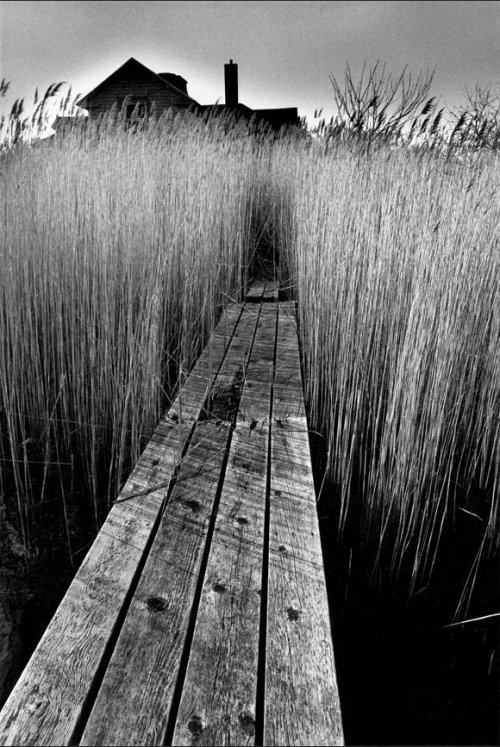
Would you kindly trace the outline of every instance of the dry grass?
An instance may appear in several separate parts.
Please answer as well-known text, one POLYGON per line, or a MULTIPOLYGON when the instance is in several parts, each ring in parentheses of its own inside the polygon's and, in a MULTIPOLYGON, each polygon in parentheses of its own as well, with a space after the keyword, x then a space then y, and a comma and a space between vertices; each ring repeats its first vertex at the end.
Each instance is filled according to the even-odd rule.
POLYGON ((499 160, 492 154, 477 153, 460 163, 424 148, 419 154, 381 147, 370 157, 354 141, 346 144, 300 138, 254 139, 234 134, 222 137, 216 123, 207 126, 190 117, 164 118, 135 134, 104 125, 31 148, 19 147, 2 155, 2 227, 0 293, 0 421, 3 494, 17 495, 19 522, 28 545, 34 504, 44 500, 46 485, 65 470, 84 476, 96 527, 153 428, 175 383, 171 371, 188 370, 214 323, 217 310, 229 294, 237 295, 248 268, 256 230, 280 253, 282 278, 293 285, 297 296, 311 427, 323 433, 328 451, 328 479, 342 532, 350 521, 358 522, 375 577, 388 570, 393 578, 408 568, 410 593, 430 575, 443 532, 461 511, 481 528, 477 554, 461 604, 465 607, 482 555, 498 545, 500 454, 500 343, 499 160))
MULTIPOLYGON (((327 152, 320 144, 306 149, 283 145, 274 152, 270 179, 280 183, 288 198, 287 232, 281 234, 298 300, 311 426, 324 434, 328 447, 328 475, 334 485, 341 532, 350 518, 359 522, 376 578, 386 569, 394 577, 408 567, 411 593, 432 571, 444 525, 453 524, 457 511, 469 512, 481 531, 477 557, 498 546, 500 455, 500 300, 499 206, 500 166, 497 157, 478 154, 462 165, 425 153, 420 158, 404 150, 382 150, 372 158, 360 158, 355 149, 336 147, 327 152)), ((468 580, 473 586, 476 568, 468 580)))
POLYGON ((19 529, 28 547, 37 506, 50 499, 49 486, 67 482, 70 475, 83 482, 96 527, 151 433, 174 387, 179 370, 188 371, 213 326, 217 312, 230 294, 238 296, 249 263, 251 211, 248 199, 251 178, 251 142, 222 137, 215 123, 208 127, 190 118, 164 117, 139 134, 104 124, 93 129, 80 130, 31 147, 22 145, 3 154, 1 195, 2 224, 0 292, 0 425, 1 491, 6 498, 16 495, 19 529))

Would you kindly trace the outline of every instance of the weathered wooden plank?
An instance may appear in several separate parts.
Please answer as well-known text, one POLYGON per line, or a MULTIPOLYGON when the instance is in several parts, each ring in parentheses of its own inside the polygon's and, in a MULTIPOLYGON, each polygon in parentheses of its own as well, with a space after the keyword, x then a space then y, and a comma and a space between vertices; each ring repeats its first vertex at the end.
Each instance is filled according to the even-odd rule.
POLYGON ((184 647, 206 540, 228 442, 230 426, 248 358, 258 317, 254 313, 244 310, 212 392, 208 419, 198 423, 137 588, 83 735, 82 745, 106 745, 132 744, 137 745, 163 744, 184 647))
POLYGON ((247 292, 246 301, 252 302, 253 301, 273 301, 277 300, 278 296, 279 285, 277 281, 261 279, 253 282, 247 292))
POLYGON ((158 517, 183 445, 200 413, 207 390, 207 371, 216 371, 225 352, 222 341, 231 327, 236 325, 240 311, 229 307, 212 339, 168 414, 162 421, 122 491, 119 502, 114 506, 38 646, 0 713, 0 744, 67 744, 73 734, 95 675, 117 623, 125 600, 158 517))
POLYGON ((262 301, 277 301, 278 297, 279 289, 279 284, 277 280, 269 280, 269 279, 265 281, 265 285, 262 296, 262 301))
POLYGON ((262 313, 246 378, 235 431, 233 435, 228 463, 213 536, 174 736, 173 744, 201 745, 250 744, 254 743, 259 642, 260 610, 268 441, 268 424, 275 338, 275 306, 262 306, 262 313))
POLYGON ((294 302, 279 302, 279 320, 278 335, 279 357, 277 352, 273 400, 273 410, 276 418, 301 417, 306 417, 304 402, 299 354, 295 306, 294 302))
POLYGON ((308 440, 307 425, 303 408, 297 340, 292 304, 280 304, 273 407, 271 447, 268 590, 265 682, 264 745, 331 745, 343 743, 343 736, 328 606, 308 440))
POLYGON ((267 281, 260 279, 252 282, 249 286, 246 292, 245 296, 245 300, 254 301, 261 301, 263 292, 265 289, 267 281))
POLYGON ((307 433, 301 418, 297 423, 290 419, 278 426, 273 418, 271 477, 270 543, 269 552, 264 741, 265 745, 330 745, 343 743, 342 727, 333 648, 313 485, 309 461, 307 433))
POLYGON ((208 526, 222 466, 230 427, 228 423, 218 424, 208 420, 197 425, 193 438, 194 442, 187 452, 182 468, 187 474, 179 479, 170 498, 164 518, 133 599, 81 742, 85 745, 118 745, 122 744, 153 745, 163 744, 191 611, 208 526))

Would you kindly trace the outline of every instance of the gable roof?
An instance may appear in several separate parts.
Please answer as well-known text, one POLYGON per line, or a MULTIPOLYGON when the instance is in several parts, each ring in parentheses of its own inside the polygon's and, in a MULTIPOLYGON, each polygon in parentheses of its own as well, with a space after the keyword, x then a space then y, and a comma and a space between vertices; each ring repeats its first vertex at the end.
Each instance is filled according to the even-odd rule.
POLYGON ((146 73, 157 83, 167 89, 175 91, 186 99, 186 104, 199 104, 184 91, 174 85, 172 81, 179 77, 179 83, 183 82, 186 83, 182 77, 172 74, 162 73, 160 76, 132 57, 126 62, 88 93, 77 101, 76 105, 82 108, 87 108, 92 99, 102 90, 114 80, 124 74, 133 76, 134 72, 146 73))
POLYGON ((157 75, 166 81, 170 83, 174 87, 187 95, 187 82, 182 76, 172 73, 166 72, 161 72, 157 74, 157 75))

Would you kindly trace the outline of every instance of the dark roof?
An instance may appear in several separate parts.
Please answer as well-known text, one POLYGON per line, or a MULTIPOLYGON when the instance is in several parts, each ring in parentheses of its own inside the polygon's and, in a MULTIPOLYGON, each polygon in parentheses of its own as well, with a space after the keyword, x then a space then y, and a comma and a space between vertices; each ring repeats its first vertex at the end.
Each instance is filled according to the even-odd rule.
POLYGON ((263 119, 271 124, 275 129, 279 129, 283 126, 299 125, 300 121, 296 107, 290 107, 288 108, 266 109, 259 109, 254 112, 258 119, 263 119))
POLYGON ((182 76, 172 73, 166 72, 164 73, 158 73, 157 75, 169 83, 177 89, 187 95, 187 82, 182 76))
POLYGON ((204 114, 209 112, 216 115, 221 115, 227 112, 236 115, 236 118, 244 118, 250 120, 253 116, 257 121, 269 123, 275 131, 284 126, 300 125, 300 121, 296 107, 285 108, 254 110, 241 103, 234 106, 229 106, 225 104, 205 105, 200 105, 195 109, 199 112, 204 114))
POLYGON ((90 101, 104 88, 112 82, 114 78, 118 77, 124 73, 128 75, 133 75, 134 71, 146 73, 154 78, 156 82, 168 89, 173 89, 185 97, 190 104, 198 104, 195 100, 188 96, 186 90, 186 81, 180 76, 174 74, 168 73, 157 74, 132 57, 116 70, 91 91, 76 102, 76 105, 82 108, 87 108, 90 101), (184 91, 173 83, 173 79, 178 79, 177 82, 183 83, 184 91))
POLYGON ((218 104, 198 105, 197 110, 202 113, 209 112, 215 114, 222 114, 226 112, 230 112, 238 116, 241 116, 249 118, 253 115, 254 111, 242 103, 238 103, 233 106, 228 106, 225 104, 218 104))

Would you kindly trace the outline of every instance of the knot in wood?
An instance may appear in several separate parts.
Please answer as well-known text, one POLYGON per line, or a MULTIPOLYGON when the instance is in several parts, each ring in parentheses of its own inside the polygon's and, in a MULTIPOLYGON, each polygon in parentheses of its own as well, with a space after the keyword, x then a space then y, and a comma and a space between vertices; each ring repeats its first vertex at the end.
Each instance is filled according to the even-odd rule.
POLYGON ((36 717, 41 717, 41 714, 46 710, 49 703, 45 700, 41 699, 33 702, 26 706, 26 710, 31 713, 38 712, 36 717))
POLYGON ((278 548, 279 552, 282 553, 286 553, 286 547, 284 545, 280 545, 278 548))
POLYGON ((239 716, 240 725, 245 734, 250 735, 248 736, 253 736, 255 732, 255 721, 252 714, 248 712, 242 712, 239 716))
POLYGON ((166 609, 168 605, 168 601, 164 598, 160 596, 150 596, 147 600, 147 605, 150 610, 155 612, 162 611, 166 609))
POLYGON ((193 513, 198 513, 201 509, 201 505, 199 501, 192 499, 189 499, 182 501, 186 507, 190 508, 193 513))
POLYGON ((187 724, 188 730, 194 735, 200 735, 203 730, 203 722, 199 716, 194 715, 190 719, 187 724))
POLYGON ((217 583, 215 583, 212 588, 217 593, 221 593, 221 594, 226 592, 226 588, 223 584, 217 583))
POLYGON ((249 523, 247 519, 243 517, 237 517, 236 522, 241 525, 245 525, 249 523))
POLYGON ((293 621, 297 621, 299 618, 301 614, 301 612, 291 607, 290 607, 286 610, 289 620, 293 621))

